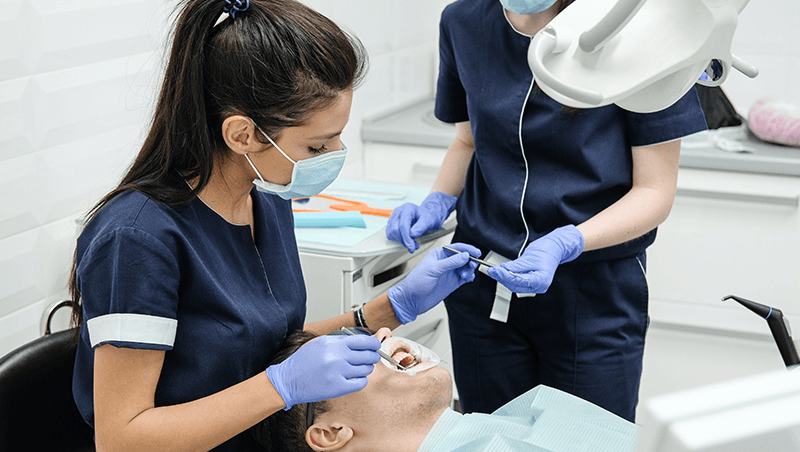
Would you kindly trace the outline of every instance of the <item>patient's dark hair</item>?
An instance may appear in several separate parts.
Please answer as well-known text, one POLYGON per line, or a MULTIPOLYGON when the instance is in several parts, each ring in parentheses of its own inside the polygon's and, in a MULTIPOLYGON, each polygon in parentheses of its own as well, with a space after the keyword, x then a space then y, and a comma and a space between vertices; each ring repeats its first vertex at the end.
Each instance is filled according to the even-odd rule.
MULTIPOLYGON (((256 442, 262 452, 314 452, 305 440, 307 404, 297 404, 287 411, 280 410, 250 429, 256 442)), ((313 333, 302 331, 295 331, 288 334, 268 365, 280 363, 289 357, 305 343, 316 337, 313 333)), ((318 416, 328 411, 329 407, 325 401, 315 403, 314 416, 318 416)))
POLYGON ((559 8, 559 13, 564 10, 567 6, 571 5, 574 1, 575 0, 560 0, 559 3, 558 10, 559 8))

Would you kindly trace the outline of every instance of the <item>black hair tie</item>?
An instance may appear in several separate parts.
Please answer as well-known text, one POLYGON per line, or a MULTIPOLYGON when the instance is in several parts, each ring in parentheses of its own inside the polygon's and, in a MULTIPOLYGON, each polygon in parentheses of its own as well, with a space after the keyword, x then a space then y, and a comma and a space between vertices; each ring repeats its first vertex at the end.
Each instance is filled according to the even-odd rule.
POLYGON ((236 12, 242 12, 246 11, 249 7, 249 0, 224 0, 226 4, 223 8, 224 12, 229 14, 234 19, 236 12))

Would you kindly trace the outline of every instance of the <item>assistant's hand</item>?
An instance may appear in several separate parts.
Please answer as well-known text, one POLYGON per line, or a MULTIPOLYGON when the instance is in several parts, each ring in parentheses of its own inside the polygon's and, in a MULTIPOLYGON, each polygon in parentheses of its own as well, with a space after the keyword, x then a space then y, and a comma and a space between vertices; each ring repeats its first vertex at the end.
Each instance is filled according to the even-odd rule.
POLYGON ((432 249, 401 283, 389 289, 388 296, 395 312, 397 319, 404 324, 411 322, 419 315, 431 309, 443 299, 463 284, 474 280, 477 263, 469 259, 469 255, 480 258, 481 252, 473 246, 461 243, 454 243, 449 246, 462 252, 453 254, 441 248, 432 249))
POLYGON ((584 238, 581 232, 573 225, 569 225, 558 228, 546 235, 530 243, 519 258, 491 268, 487 270, 488 275, 516 293, 531 293, 538 294, 546 292, 553 280, 556 269, 560 264, 574 260, 581 254, 584 248, 584 238), (520 278, 508 273, 513 272, 525 278, 520 278))
POLYGON ((380 357, 377 351, 381 345, 378 339, 369 335, 343 336, 322 336, 310 341, 281 363, 267 367, 266 374, 286 404, 286 411, 295 404, 313 402, 334 398, 363 389, 367 384, 367 377, 373 370, 380 357))
POLYGON ((405 203, 394 210, 388 221, 386 232, 387 238, 403 244, 411 254, 420 247, 414 239, 429 231, 440 229, 456 204, 457 198, 441 192, 433 192, 427 196, 419 206, 412 203, 405 203))

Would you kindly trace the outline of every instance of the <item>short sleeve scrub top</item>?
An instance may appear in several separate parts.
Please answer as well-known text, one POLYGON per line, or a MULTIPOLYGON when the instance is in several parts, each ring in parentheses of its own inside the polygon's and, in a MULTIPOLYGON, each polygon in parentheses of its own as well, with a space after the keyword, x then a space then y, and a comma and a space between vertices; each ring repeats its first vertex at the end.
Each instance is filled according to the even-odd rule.
MULTIPOLYGON (((74 371, 73 392, 78 408, 87 423, 94 425, 93 398, 93 368, 94 348, 104 344, 135 349, 166 350, 165 359, 155 395, 155 406, 174 405, 202 398, 234 385, 263 371, 268 360, 290 330, 303 328, 306 295, 294 233, 290 202, 253 190, 254 235, 248 225, 230 224, 197 198, 186 206, 171 208, 134 191, 124 192, 113 199, 87 225, 77 243, 77 281, 81 293, 84 318, 74 371)), ((254 446, 247 431, 214 450, 253 450, 254 446)))
MULTIPOLYGON (((705 118, 694 88, 668 109, 650 114, 635 114, 613 105, 590 109, 569 109, 551 99, 538 88, 526 61, 531 38, 516 31, 507 20, 500 2, 496 0, 459 0, 446 7, 440 21, 440 67, 435 106, 436 117, 447 123, 470 121, 475 149, 456 208, 458 224, 454 241, 463 241, 514 260, 527 244, 559 227, 584 222, 624 196, 632 187, 632 148, 666 142, 706 129, 705 118)), ((549 291, 534 298, 512 297, 507 324, 488 319, 498 284, 481 273, 475 281, 460 288, 446 300, 450 320, 456 381, 465 411, 490 412, 538 384, 545 384, 585 398, 632 421, 641 370, 642 351, 647 321, 647 288, 644 276, 646 248, 655 240, 655 229, 638 238, 616 246, 586 252, 573 262, 559 267, 549 291)))

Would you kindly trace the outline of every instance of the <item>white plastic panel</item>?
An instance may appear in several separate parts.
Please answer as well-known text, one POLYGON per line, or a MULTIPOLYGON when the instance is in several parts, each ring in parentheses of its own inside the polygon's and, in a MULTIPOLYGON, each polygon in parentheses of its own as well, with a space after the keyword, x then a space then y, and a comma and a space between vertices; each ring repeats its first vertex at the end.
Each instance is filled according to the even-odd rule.
POLYGON ((121 0, 112 2, 45 0, 0 0, 0 133, 0 356, 38 335, 42 310, 50 303, 67 297, 67 284, 78 226, 75 221, 115 184, 130 163, 146 133, 153 102, 157 94, 168 19, 176 4, 157 0, 121 0))
MULTIPOLYGON (((21 78, 7 81, 0 81, 0 118, 4 118, 0 123, 0 162, 9 159, 30 153, 34 151, 34 138, 35 124, 33 120, 32 109, 33 101, 30 86, 30 78, 21 78)), ((0 46, 1 50, 6 46, 0 46)), ((2 62, 0 62, 0 68, 2 68, 2 62)))
POLYGON ((149 78, 151 72, 149 62, 153 60, 152 54, 139 54, 56 72, 38 75, 32 78, 33 104, 33 114, 37 121, 37 147, 41 148, 57 145, 100 133, 110 129, 142 122, 147 111, 142 104, 129 104, 126 99, 129 82, 128 71, 132 72, 130 77, 149 78))
POLYGON ((24 44, 27 33, 25 29, 26 25, 24 18, 27 2, 20 0, 1 0, 0 6, 0 41, 0 82, 27 75, 24 44))
POLYGON ((37 177, 46 192, 35 207, 36 214, 42 224, 87 211, 98 200, 115 186, 135 155, 137 144, 141 141, 140 137, 144 132, 137 124, 120 128, 105 130, 98 134, 57 146, 45 149, 37 153, 37 177))
MULTIPOLYGON (((36 168, 34 155, 26 155, 12 159, 0 161, 0 242, 10 237, 32 229, 39 226, 34 207, 41 198, 41 191, 36 182, 36 168)), ((8 278, 13 282, 16 278, 8 278)), ((5 278, 5 273, 0 272, 5 278)), ((7 284, 0 284, 1 287, 7 284)))
POLYGON ((46 245, 47 239, 41 237, 40 229, 36 228, 0 241, 0 274, 13 276, 11 278, 5 277, 4 284, 0 284, 0 316, 7 314, 21 308, 34 301, 41 299, 45 296, 37 285, 37 273, 36 250, 37 246, 46 245))
POLYGON ((156 15, 160 2, 137 0, 117 0, 113 2, 46 0, 28 1, 24 20, 27 26, 26 55, 27 63, 33 73, 51 72, 60 69, 86 65, 128 55, 146 52, 159 47, 160 36, 151 36, 148 32, 148 22, 160 23, 164 21, 156 15))

